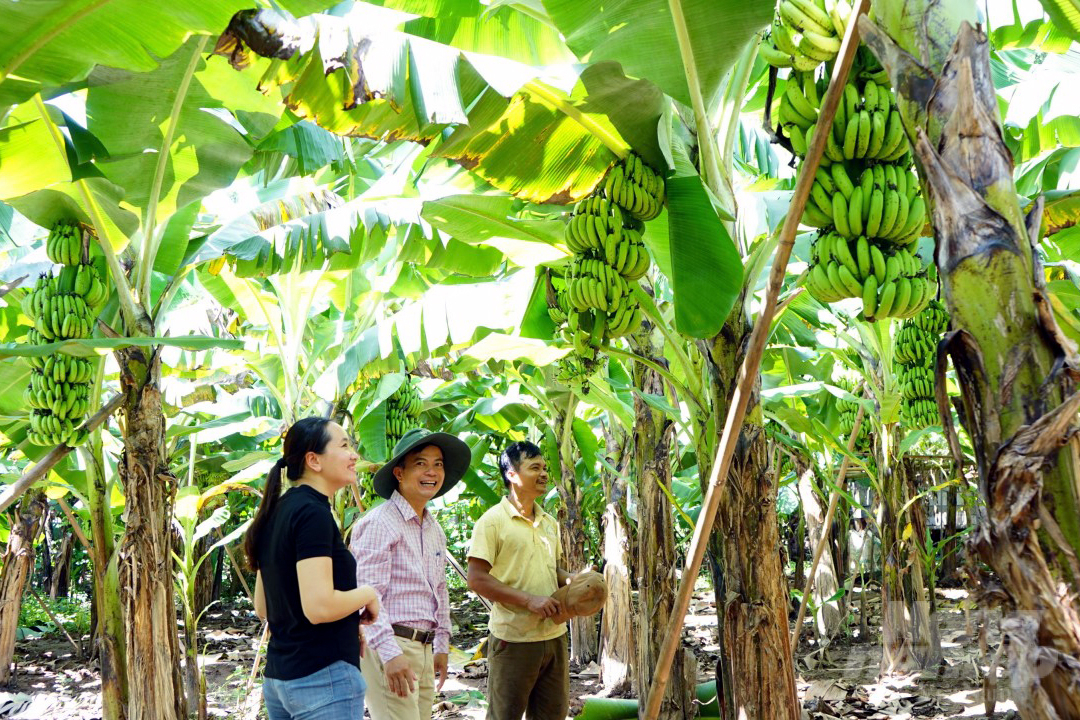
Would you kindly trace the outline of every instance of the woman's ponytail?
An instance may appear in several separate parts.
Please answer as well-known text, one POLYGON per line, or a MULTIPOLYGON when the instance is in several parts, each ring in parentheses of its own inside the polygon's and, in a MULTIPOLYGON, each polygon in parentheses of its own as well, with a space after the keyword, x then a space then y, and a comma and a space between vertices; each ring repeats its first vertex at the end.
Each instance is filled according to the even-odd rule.
POLYGON ((284 472, 291 481, 299 480, 303 475, 307 453, 312 452, 322 455, 331 437, 326 429, 330 419, 319 417, 309 417, 297 421, 286 434, 283 448, 284 454, 275 464, 268 473, 259 507, 245 535, 244 550, 248 566, 253 571, 259 571, 258 549, 263 533, 273 516, 280 501, 282 484, 281 477, 284 472))
POLYGON ((244 550, 248 566, 253 571, 259 571, 257 551, 260 536, 265 526, 275 511, 281 495, 281 476, 286 464, 285 458, 280 458, 268 473, 259 507, 245 535, 244 550))

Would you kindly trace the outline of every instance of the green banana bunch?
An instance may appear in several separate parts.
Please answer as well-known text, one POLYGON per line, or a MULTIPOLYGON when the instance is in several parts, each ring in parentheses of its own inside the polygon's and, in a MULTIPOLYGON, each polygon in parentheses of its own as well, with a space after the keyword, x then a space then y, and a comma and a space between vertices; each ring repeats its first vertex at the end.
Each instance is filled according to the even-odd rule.
POLYGON ((921 398, 934 398, 935 381, 933 372, 930 367, 919 365, 900 365, 897 375, 902 397, 906 400, 921 398))
POLYGON ((630 294, 630 287, 626 279, 613 267, 600 259, 584 255, 577 255, 569 264, 566 277, 568 298, 571 308, 578 311, 596 309, 606 313, 615 309, 622 298, 630 294))
POLYGON ((941 335, 948 328, 948 315, 943 305, 936 300, 931 302, 919 314, 905 321, 897 332, 894 345, 894 356, 897 365, 896 374, 901 394, 905 401, 901 409, 901 421, 911 428, 916 429, 939 423, 940 419, 935 397, 936 376, 935 371, 937 345, 941 335))
POLYGON ((625 160, 615 165, 609 172, 600 186, 600 194, 637 219, 643 221, 651 220, 659 215, 664 203, 664 179, 643 162, 637 154, 630 153, 625 160))
POLYGON ((34 410, 30 415, 30 426, 26 438, 33 444, 41 446, 54 446, 65 444, 73 448, 86 441, 88 434, 72 417, 62 418, 46 410, 34 410))
POLYGON ((385 407, 385 429, 389 448, 393 448, 406 432, 417 425, 416 419, 422 410, 422 401, 417 388, 408 375, 405 380, 387 399, 385 407))
MULTIPOLYGON (((109 289, 93 266, 82 262, 86 251, 82 226, 76 222, 61 221, 52 226, 46 244, 48 258, 61 265, 56 274, 43 273, 22 299, 21 308, 33 325, 26 335, 30 344, 38 345, 62 340, 86 338, 92 335, 94 320, 109 296, 109 289)), ((59 353, 54 355, 31 357, 30 362, 33 369, 22 399, 30 408, 28 440, 36 445, 55 446, 63 443, 73 447, 86 441, 88 433, 81 425, 90 408, 90 381, 93 374, 93 364, 85 359, 59 353)))
MULTIPOLYGON (((787 131, 796 128, 804 134, 817 123, 821 105, 821 96, 824 88, 819 86, 812 72, 793 72, 787 79, 785 90, 781 97, 777 115, 780 125, 787 131)), ((805 148, 802 148, 801 155, 805 155, 805 148)))
MULTIPOLYGON (((842 438, 846 439, 851 433, 854 427, 854 422, 859 408, 858 403, 838 397, 836 401, 839 414, 839 423, 842 438)), ((864 451, 869 449, 871 438, 871 423, 865 414, 854 446, 856 450, 864 451)), ((854 393, 854 384, 845 378, 836 383, 850 393, 854 393)))
POLYGON ((857 79, 852 79, 845 85, 842 97, 833 120, 831 141, 827 148, 827 156, 834 161, 859 159, 892 162, 900 160, 910 149, 905 135, 900 114, 895 104, 895 97, 888 85, 880 85, 875 80, 866 78, 860 87, 857 79))
POLYGON ((865 169, 859 177, 859 183, 852 191, 846 214, 837 221, 838 230, 844 221, 853 229, 862 229, 868 236, 888 240, 897 245, 908 245, 920 236, 926 219, 925 203, 921 196, 917 178, 904 166, 892 164, 876 164, 865 169), (853 208, 859 208, 861 215, 853 212, 853 208))
POLYGON ((922 309, 936 293, 936 283, 922 269, 920 261, 906 248, 895 248, 881 244, 863 235, 851 240, 835 231, 818 233, 811 247, 811 264, 805 278, 805 286, 819 302, 828 303, 848 298, 861 298, 866 319, 870 321, 886 317, 909 317, 922 309))
POLYGON ((949 315, 943 303, 933 299, 922 312, 912 318, 910 323, 927 334, 936 337, 941 335, 948 329, 949 321, 949 315))
POLYGON ((568 317, 567 330, 568 341, 572 343, 578 366, 586 375, 590 373, 598 360, 598 351, 602 347, 607 329, 608 314, 604 311, 593 309, 579 311, 572 311, 568 317))
POLYGON ((940 423, 940 416, 935 399, 924 397, 906 401, 900 405, 900 419, 902 424, 912 429, 920 429, 940 423))
POLYGON ((81 262, 83 254, 83 236, 81 224, 75 222, 61 220, 54 224, 50 231, 46 243, 47 255, 51 261, 58 264, 75 266, 81 262))
POLYGON ((640 327, 643 317, 641 307, 632 297, 624 295, 608 313, 605 323, 605 338, 610 339, 631 335, 640 327))
POLYGON ((558 445, 553 431, 549 428, 545 428, 539 440, 538 444, 546 464, 549 477, 554 480, 556 485, 561 483, 561 464, 559 454, 558 445))
POLYGON ((557 325, 563 324, 568 318, 568 314, 570 310, 566 291, 558 291, 555 294, 554 304, 549 302, 547 310, 550 319, 557 325))
POLYGON ((851 5, 845 0, 781 0, 772 25, 768 41, 761 44, 760 54, 770 64, 778 68, 790 67, 803 72, 813 71, 820 63, 834 60, 839 51, 847 20, 852 10, 851 5))

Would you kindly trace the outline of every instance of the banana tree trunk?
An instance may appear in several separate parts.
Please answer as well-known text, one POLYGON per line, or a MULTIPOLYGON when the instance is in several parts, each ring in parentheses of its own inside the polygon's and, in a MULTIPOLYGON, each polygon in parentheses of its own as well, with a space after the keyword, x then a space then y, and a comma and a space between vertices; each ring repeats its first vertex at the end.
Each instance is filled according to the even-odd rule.
MULTIPOLYGON (((716 524, 710 540, 722 651, 717 676, 722 718, 734 720, 797 720, 800 716, 788 622, 788 590, 781 563, 778 519, 776 510, 777 480, 770 463, 759 397, 760 381, 751 396, 726 483, 728 488, 717 511, 716 524)), ((715 417, 723 419, 737 384, 737 375, 751 331, 741 300, 719 335, 703 345, 703 353, 708 357, 711 401, 715 417)), ((697 451, 701 478, 707 478, 722 428, 713 428, 712 434, 700 433, 697 451)))
MULTIPOLYGON (((833 600, 840 586, 837 565, 833 555, 831 542, 827 542, 815 571, 812 595, 817 610, 815 614, 817 633, 824 638, 832 638, 840 628, 843 612, 839 600, 833 600)), ((823 499, 816 490, 813 468, 800 466, 798 488, 805 520, 807 533, 811 547, 816 547, 824 535, 830 533, 831 529, 824 526, 827 503, 823 504, 823 499)))
POLYGON ((73 537, 70 533, 63 537, 55 557, 54 569, 49 585, 49 592, 50 600, 54 601, 59 597, 67 597, 69 593, 70 568, 73 545, 73 537))
POLYGON ((100 442, 93 438, 87 447, 80 449, 84 465, 87 469, 87 496, 92 540, 90 547, 91 554, 95 629, 98 644, 102 691, 102 720, 125 720, 127 699, 125 637, 115 552, 114 530, 109 509, 108 490, 101 467, 100 442))
MULTIPOLYGON (((637 544, 638 632, 636 675, 642 709, 647 705, 650 685, 674 606, 678 583, 676 568, 681 564, 676 559, 672 521, 673 510, 662 488, 671 488, 671 465, 670 460, 673 426, 662 411, 654 409, 641 398, 643 394, 666 395, 660 374, 635 362, 633 373, 635 387, 639 390, 634 399, 635 422, 633 434, 634 466, 638 487, 638 540, 637 544)), ((696 662, 692 654, 684 648, 675 654, 671 669, 671 676, 658 716, 659 720, 689 720, 695 716, 694 701, 696 662)), ((658 350, 646 343, 638 343, 635 350, 638 354, 666 364, 658 350)))
MULTIPOLYGON (((1074 422, 1080 402, 1075 390, 1077 359, 1075 346, 1061 334, 1049 305, 1044 276, 1033 245, 1040 241, 1040 202, 1026 218, 1020 208, 1013 179, 1013 161, 1003 140, 985 35, 978 29, 974 2, 939 3, 919 0, 907 3, 875 3, 876 23, 861 20, 864 37, 889 71, 933 213, 937 264, 952 325, 942 345, 957 369, 965 422, 978 466, 979 490, 985 504, 969 543, 969 578, 979 603, 1000 603, 1006 611, 1001 627, 1009 656, 1008 667, 1013 699, 1025 720, 1080 717, 1080 500, 1080 484, 1074 422)), ((948 436, 955 456, 959 456, 957 438, 948 436)))
MULTIPOLYGON (((118 550, 121 599, 124 612, 129 696, 127 710, 128 720, 180 720, 186 716, 174 600, 171 516, 177 484, 164 455, 165 427, 160 390, 160 356, 156 350, 133 347, 118 351, 121 385, 126 391, 123 430, 124 450, 118 466, 119 479, 126 492, 126 530, 118 550)), ((146 327, 143 334, 152 335, 152 328, 146 327)))
POLYGON ((606 430, 606 446, 610 452, 614 449, 620 452, 618 459, 609 458, 619 474, 602 473, 607 501, 602 518, 603 536, 604 577, 608 588, 608 596, 602 611, 601 621, 600 656, 601 679, 607 696, 622 695, 633 690, 635 645, 634 621, 630 579, 633 575, 631 560, 631 533, 626 517, 626 480, 621 474, 627 463, 623 443, 617 441, 610 430, 606 430))
POLYGON ((43 490, 26 494, 20 502, 12 524, 7 547, 2 558, 2 569, 0 573, 0 684, 7 684, 11 679, 11 669, 23 593, 34 566, 34 544, 41 527, 47 508, 47 502, 43 490))
POLYGON ((923 561, 926 522, 923 502, 914 500, 917 494, 914 476, 908 463, 896 461, 899 444, 899 434, 895 425, 880 436, 875 459, 879 474, 881 489, 879 521, 882 540, 882 650, 881 671, 883 675, 903 674, 930 667, 941 659, 940 637, 937 628, 932 584, 928 579, 923 561))
MULTIPOLYGON (((583 569, 588 563, 586 552, 587 538, 581 508, 581 493, 574 468, 572 443, 564 442, 560 452, 560 480, 558 487, 561 502, 558 512, 563 550, 568 572, 575 573, 583 569)), ((597 658, 599 640, 595 616, 572 618, 570 622, 570 661, 584 666, 597 658)), ((556 428, 563 428, 567 416, 561 413, 557 418, 556 428)))

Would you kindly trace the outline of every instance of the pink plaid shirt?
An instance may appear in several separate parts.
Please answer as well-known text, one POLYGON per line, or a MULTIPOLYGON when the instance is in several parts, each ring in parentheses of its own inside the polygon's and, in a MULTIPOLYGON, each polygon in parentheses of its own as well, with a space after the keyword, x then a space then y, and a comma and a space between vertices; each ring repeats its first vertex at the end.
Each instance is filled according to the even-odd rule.
POLYGON ((357 561, 357 581, 359 585, 370 585, 377 591, 381 607, 377 621, 363 629, 369 647, 375 648, 384 664, 402 653, 394 638, 391 624, 400 624, 423 630, 436 629, 433 645, 433 653, 447 653, 449 648, 450 626, 449 602, 445 578, 446 536, 430 511, 425 510, 422 521, 402 495, 395 491, 390 499, 367 513, 358 521, 352 533, 350 549, 357 561))

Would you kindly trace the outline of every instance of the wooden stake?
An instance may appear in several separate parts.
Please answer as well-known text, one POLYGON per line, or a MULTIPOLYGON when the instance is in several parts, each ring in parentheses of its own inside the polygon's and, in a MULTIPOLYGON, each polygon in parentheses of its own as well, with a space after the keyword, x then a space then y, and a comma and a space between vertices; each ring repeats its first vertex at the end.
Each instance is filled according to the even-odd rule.
POLYGON ((52 621, 63 633, 75 650, 77 657, 82 658, 82 649, 80 645, 76 643, 61 622, 34 589, 32 584, 28 583, 27 587, 34 598, 52 621))
POLYGON ((239 564, 236 559, 231 547, 225 544, 224 549, 232 567, 249 598, 254 604, 254 596, 244 576, 244 574, 239 564))
MULTIPOLYGON (((642 720, 657 720, 675 655, 680 643, 683 624, 717 510, 726 488, 721 479, 726 478, 745 416, 747 404, 756 383, 762 357, 797 230, 827 139, 827 132, 816 132, 798 176, 791 204, 783 226, 771 269, 763 308, 754 326, 725 422, 723 432, 710 473, 707 491, 692 540, 665 638, 655 670, 642 720)), ((869 0, 860 0, 850 18, 818 119, 818 127, 830 129, 859 41, 857 18, 869 9, 869 0)), ((796 707, 799 700, 795 697, 790 700, 796 707)))
POLYGON ((88 552, 90 549, 90 544, 81 526, 67 502, 61 497, 57 501, 68 520, 72 528, 73 532, 84 547, 88 552))
MULTIPOLYGON (((814 550, 810 567, 805 583, 798 613, 791 639, 792 652, 798 647, 798 642, 805 616, 808 600, 814 584, 816 570, 830 535, 829 530, 837 507, 840 494, 844 489, 846 484, 846 477, 849 461, 849 455, 844 455, 837 474, 836 487, 831 491, 827 512, 822 524, 822 534, 814 550)), ((864 407, 860 404, 846 446, 848 454, 852 453, 861 428, 864 415, 864 407)))

